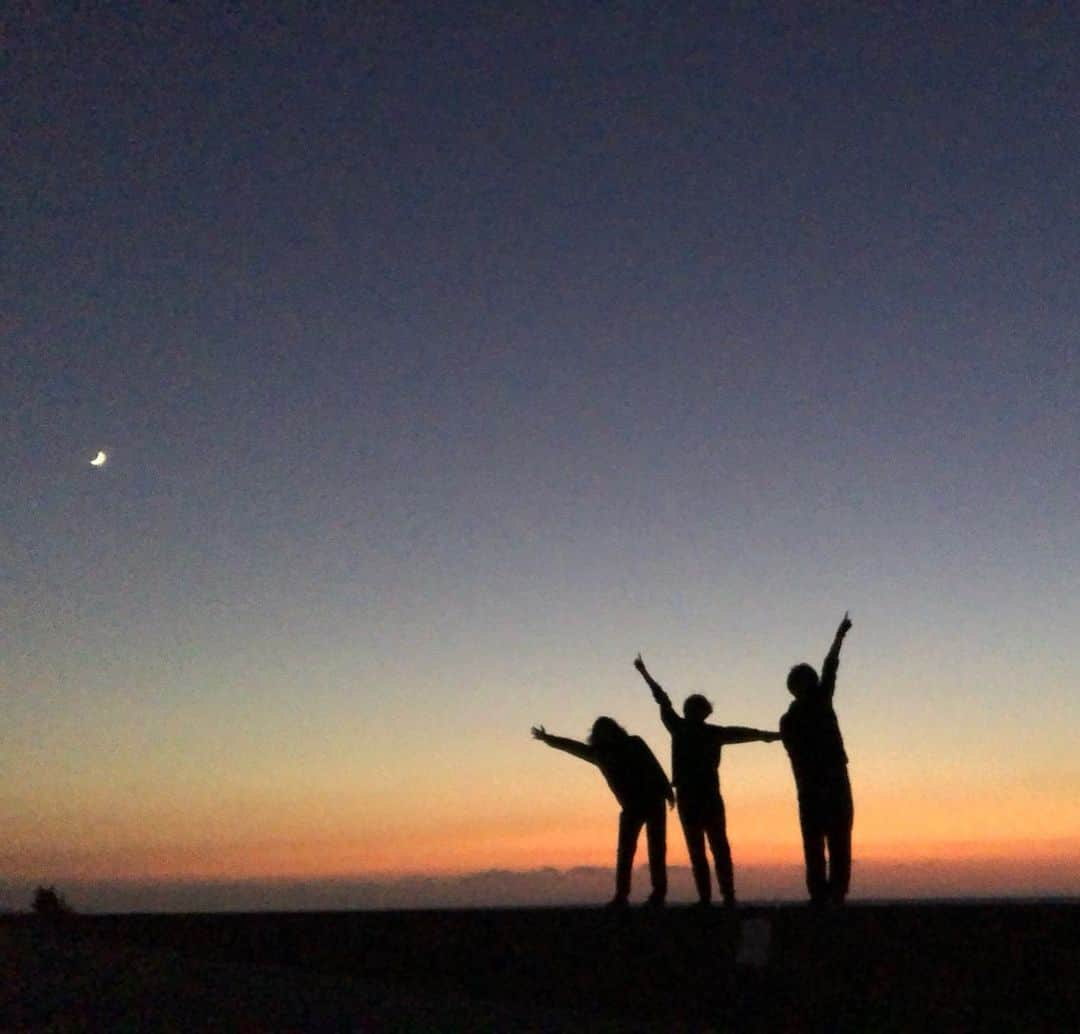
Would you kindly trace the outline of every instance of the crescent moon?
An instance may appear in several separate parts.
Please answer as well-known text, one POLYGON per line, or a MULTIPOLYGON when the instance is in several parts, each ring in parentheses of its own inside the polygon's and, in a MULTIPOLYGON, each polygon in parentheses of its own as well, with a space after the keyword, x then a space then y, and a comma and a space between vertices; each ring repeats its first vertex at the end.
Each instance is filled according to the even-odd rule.
POLYGON ((101 467, 105 465, 107 458, 107 454, 103 451, 98 451, 97 455, 90 461, 90 464, 95 467, 101 467))

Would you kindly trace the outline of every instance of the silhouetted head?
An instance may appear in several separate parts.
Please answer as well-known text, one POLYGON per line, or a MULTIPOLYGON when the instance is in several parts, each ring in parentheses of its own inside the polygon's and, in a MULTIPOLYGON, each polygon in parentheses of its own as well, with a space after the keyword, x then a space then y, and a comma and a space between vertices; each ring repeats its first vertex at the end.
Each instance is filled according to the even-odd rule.
POLYGON ((704 722, 713 711, 713 707, 708 699, 700 694, 692 694, 685 699, 683 707, 683 713, 686 719, 696 722, 704 722))
POLYGON ((790 693, 797 699, 817 688, 819 684, 819 678, 815 669, 807 663, 801 663, 791 668, 787 678, 787 687, 790 693))
POLYGON ((601 750, 615 745, 627 739, 629 735, 614 719, 606 716, 600 716, 594 722, 589 737, 588 744, 601 750))

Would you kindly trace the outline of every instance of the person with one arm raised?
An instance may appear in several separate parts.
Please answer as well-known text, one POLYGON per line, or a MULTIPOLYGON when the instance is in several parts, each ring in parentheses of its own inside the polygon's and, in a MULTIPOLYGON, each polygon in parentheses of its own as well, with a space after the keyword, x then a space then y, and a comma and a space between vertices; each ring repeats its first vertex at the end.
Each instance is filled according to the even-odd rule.
POLYGON ((734 907, 736 903, 732 857, 726 829, 726 811, 720 790, 718 770, 723 745, 753 742, 773 742, 780 739, 779 733, 746 727, 713 725, 706 721, 714 708, 702 694, 692 694, 684 701, 682 717, 676 713, 666 692, 650 674, 639 653, 633 664, 648 685, 659 707, 661 719, 672 737, 672 779, 676 791, 678 811, 685 837, 700 904, 707 907, 711 902, 711 875, 705 846, 707 841, 712 853, 719 886, 725 906, 734 907))
POLYGON ((587 743, 547 733, 543 725, 531 728, 532 736, 543 743, 595 765, 599 768, 621 807, 618 830, 615 895, 608 907, 622 908, 628 904, 631 886, 632 864, 642 825, 646 830, 652 891, 647 903, 655 907, 664 906, 667 889, 666 856, 666 821, 665 802, 674 806, 674 796, 671 785, 659 762, 643 739, 629 734, 613 718, 602 716, 595 720, 587 743))
POLYGON ((796 784, 808 890, 811 905, 842 905, 849 890, 851 867, 851 841, 853 822, 853 800, 848 771, 848 760, 833 703, 841 646, 852 624, 846 611, 823 663, 820 677, 811 665, 802 663, 792 667, 787 677, 787 687, 794 699, 780 721, 780 732, 790 760, 796 784), (828 846, 828 867, 824 855, 828 846))

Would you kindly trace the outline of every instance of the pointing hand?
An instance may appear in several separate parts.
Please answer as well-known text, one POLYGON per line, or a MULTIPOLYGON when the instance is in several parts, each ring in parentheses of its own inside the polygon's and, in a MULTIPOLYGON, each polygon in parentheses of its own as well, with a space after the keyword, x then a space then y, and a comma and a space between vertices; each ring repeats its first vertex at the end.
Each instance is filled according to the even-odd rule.
POLYGON ((843 636, 849 631, 852 626, 852 623, 846 610, 845 614, 838 629, 838 635, 843 636))

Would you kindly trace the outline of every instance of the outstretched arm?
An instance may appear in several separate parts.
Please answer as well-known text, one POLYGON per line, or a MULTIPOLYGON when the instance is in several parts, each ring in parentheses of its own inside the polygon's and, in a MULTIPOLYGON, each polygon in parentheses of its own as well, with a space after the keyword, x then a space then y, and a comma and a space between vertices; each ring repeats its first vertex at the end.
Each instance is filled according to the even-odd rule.
POLYGON ((754 728, 733 726, 714 726, 719 734, 718 738, 722 744, 733 744, 751 742, 775 742, 781 738, 779 732, 767 731, 754 728))
POLYGON ((597 760, 595 752, 589 745, 572 739, 556 736, 547 733, 543 725, 534 727, 531 731, 534 738, 551 747, 563 751, 588 762, 596 764, 597 760))
POLYGON ((846 611, 844 616, 837 630, 829 651, 823 663, 820 683, 822 691, 827 699, 831 699, 834 693, 840 653, 843 639, 853 625, 846 611))
POLYGON ((660 707, 661 718, 665 726, 669 731, 673 731, 679 720, 675 712, 668 695, 661 686, 649 673, 639 652, 634 661, 634 667, 641 674, 651 691, 654 699, 660 707))

